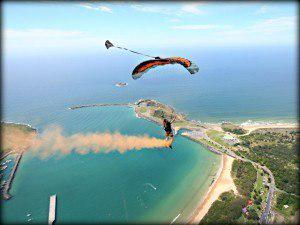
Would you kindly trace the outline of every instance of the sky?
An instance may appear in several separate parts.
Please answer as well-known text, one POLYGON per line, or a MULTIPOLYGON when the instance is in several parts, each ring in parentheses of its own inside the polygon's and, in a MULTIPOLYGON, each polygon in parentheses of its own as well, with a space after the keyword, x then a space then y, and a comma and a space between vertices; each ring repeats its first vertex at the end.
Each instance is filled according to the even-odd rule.
POLYGON ((5 54, 17 54, 55 52, 74 52, 78 51, 85 52, 102 49, 104 41, 108 39, 115 43, 133 48, 141 48, 146 45, 150 47, 176 47, 180 46, 197 47, 282 46, 297 46, 297 24, 298 19, 296 2, 200 2, 104 2, 91 1, 87 2, 51 2, 43 1, 35 2, 4 2, 2 6, 2 21, 3 49, 5 54))

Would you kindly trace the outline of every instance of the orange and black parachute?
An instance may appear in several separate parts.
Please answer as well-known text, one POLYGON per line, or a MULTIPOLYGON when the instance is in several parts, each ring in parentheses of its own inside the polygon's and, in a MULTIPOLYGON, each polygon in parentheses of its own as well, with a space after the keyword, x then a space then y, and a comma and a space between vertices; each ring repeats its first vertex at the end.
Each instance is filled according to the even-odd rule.
POLYGON ((126 48, 113 45, 108 39, 105 43, 106 48, 109 49, 110 47, 114 47, 132 52, 133 53, 143 55, 154 59, 146 61, 145 61, 136 66, 132 73, 132 75, 133 79, 137 79, 139 78, 145 73, 149 70, 158 66, 161 66, 171 64, 179 64, 185 67, 189 72, 191 74, 197 73, 199 70, 198 66, 190 61, 190 60, 184 58, 178 57, 161 58, 157 56, 156 57, 137 52, 126 48))
POLYGON ((162 58, 162 59, 157 57, 156 59, 145 61, 136 66, 132 73, 132 75, 133 79, 137 79, 139 78, 145 73, 149 70, 158 66, 162 66, 170 64, 179 64, 185 67, 190 73, 191 74, 198 72, 199 68, 195 64, 188 60, 184 58, 178 57, 162 58))

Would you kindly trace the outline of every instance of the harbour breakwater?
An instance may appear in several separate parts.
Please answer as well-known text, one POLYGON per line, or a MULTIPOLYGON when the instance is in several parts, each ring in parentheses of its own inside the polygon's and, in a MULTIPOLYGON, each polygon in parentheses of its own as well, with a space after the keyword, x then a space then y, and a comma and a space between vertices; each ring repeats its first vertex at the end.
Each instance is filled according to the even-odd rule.
POLYGON ((11 186, 17 170, 19 164, 21 160, 22 156, 23 153, 19 153, 21 154, 18 154, 15 160, 15 162, 14 167, 13 167, 6 184, 5 185, 3 189, 3 191, 2 195, 5 200, 7 200, 11 198, 12 197, 9 193, 9 190, 11 186))
POLYGON ((79 105, 70 107, 67 109, 73 110, 82 108, 95 107, 113 106, 124 106, 131 107, 134 105, 130 103, 95 103, 95 104, 79 105))

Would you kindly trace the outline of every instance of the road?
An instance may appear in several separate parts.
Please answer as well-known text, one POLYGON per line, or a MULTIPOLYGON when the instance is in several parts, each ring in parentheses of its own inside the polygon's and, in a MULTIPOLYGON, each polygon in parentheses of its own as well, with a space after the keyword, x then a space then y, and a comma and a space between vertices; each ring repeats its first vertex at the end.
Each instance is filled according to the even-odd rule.
POLYGON ((265 166, 263 166, 251 160, 237 155, 232 151, 231 150, 226 148, 222 145, 216 142, 209 137, 208 137, 204 131, 200 131, 194 132, 196 131, 190 131, 192 132, 188 132, 188 134, 182 135, 188 137, 196 142, 199 138, 203 138, 207 141, 219 147, 221 149, 217 150, 214 151, 218 151, 228 155, 234 158, 238 159, 242 161, 249 162, 256 166, 260 168, 265 172, 269 174, 271 181, 269 185, 269 189, 266 204, 266 206, 259 221, 260 224, 268 224, 269 222, 268 218, 271 210, 272 200, 274 195, 275 185, 275 180, 273 175, 271 171, 265 166))
MULTIPOLYGON (((218 153, 223 153, 228 155, 239 160, 252 163, 254 165, 255 165, 260 168, 265 172, 268 173, 271 180, 271 182, 269 186, 268 196, 267 197, 266 206, 259 221, 261 225, 262 224, 266 224, 270 221, 268 221, 268 217, 270 213, 272 201, 274 194, 275 185, 275 181, 274 177, 272 173, 268 168, 246 158, 237 155, 232 151, 231 150, 226 148, 222 145, 216 142, 209 137, 205 132, 207 128, 204 126, 199 125, 199 126, 191 128, 190 127, 180 126, 177 130, 177 131, 181 129, 187 130, 190 132, 184 132, 185 134, 182 133, 181 135, 186 137, 194 141, 202 144, 206 146, 212 151, 218 153), (200 139, 204 138, 208 143, 215 145, 220 149, 215 148, 215 147, 208 144, 204 143, 200 139)), ((147 113, 142 113, 138 112, 137 108, 135 107, 134 106, 136 115, 140 118, 145 118, 143 119, 149 120, 156 123, 160 123, 160 121, 156 120, 150 115, 147 113)), ((134 104, 139 106, 139 103, 134 104)))

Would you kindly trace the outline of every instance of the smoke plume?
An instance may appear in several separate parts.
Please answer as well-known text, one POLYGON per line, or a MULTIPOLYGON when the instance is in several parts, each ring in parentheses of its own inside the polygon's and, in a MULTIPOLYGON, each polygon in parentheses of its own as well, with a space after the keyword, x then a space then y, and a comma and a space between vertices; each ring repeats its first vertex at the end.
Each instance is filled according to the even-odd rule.
POLYGON ((83 134, 79 133, 68 136, 64 136, 62 127, 53 126, 48 128, 39 136, 34 140, 33 145, 31 149, 34 154, 38 154, 41 158, 45 158, 58 153, 62 155, 66 155, 74 151, 80 154, 86 154, 90 152, 98 153, 101 152, 107 153, 113 151, 117 151, 121 153, 132 150, 140 150, 143 148, 161 148, 169 146, 172 143, 167 142, 163 139, 159 139, 154 137, 150 137, 146 135, 137 136, 133 136, 123 135, 118 132, 112 133, 107 132, 103 133, 91 133, 83 134))

